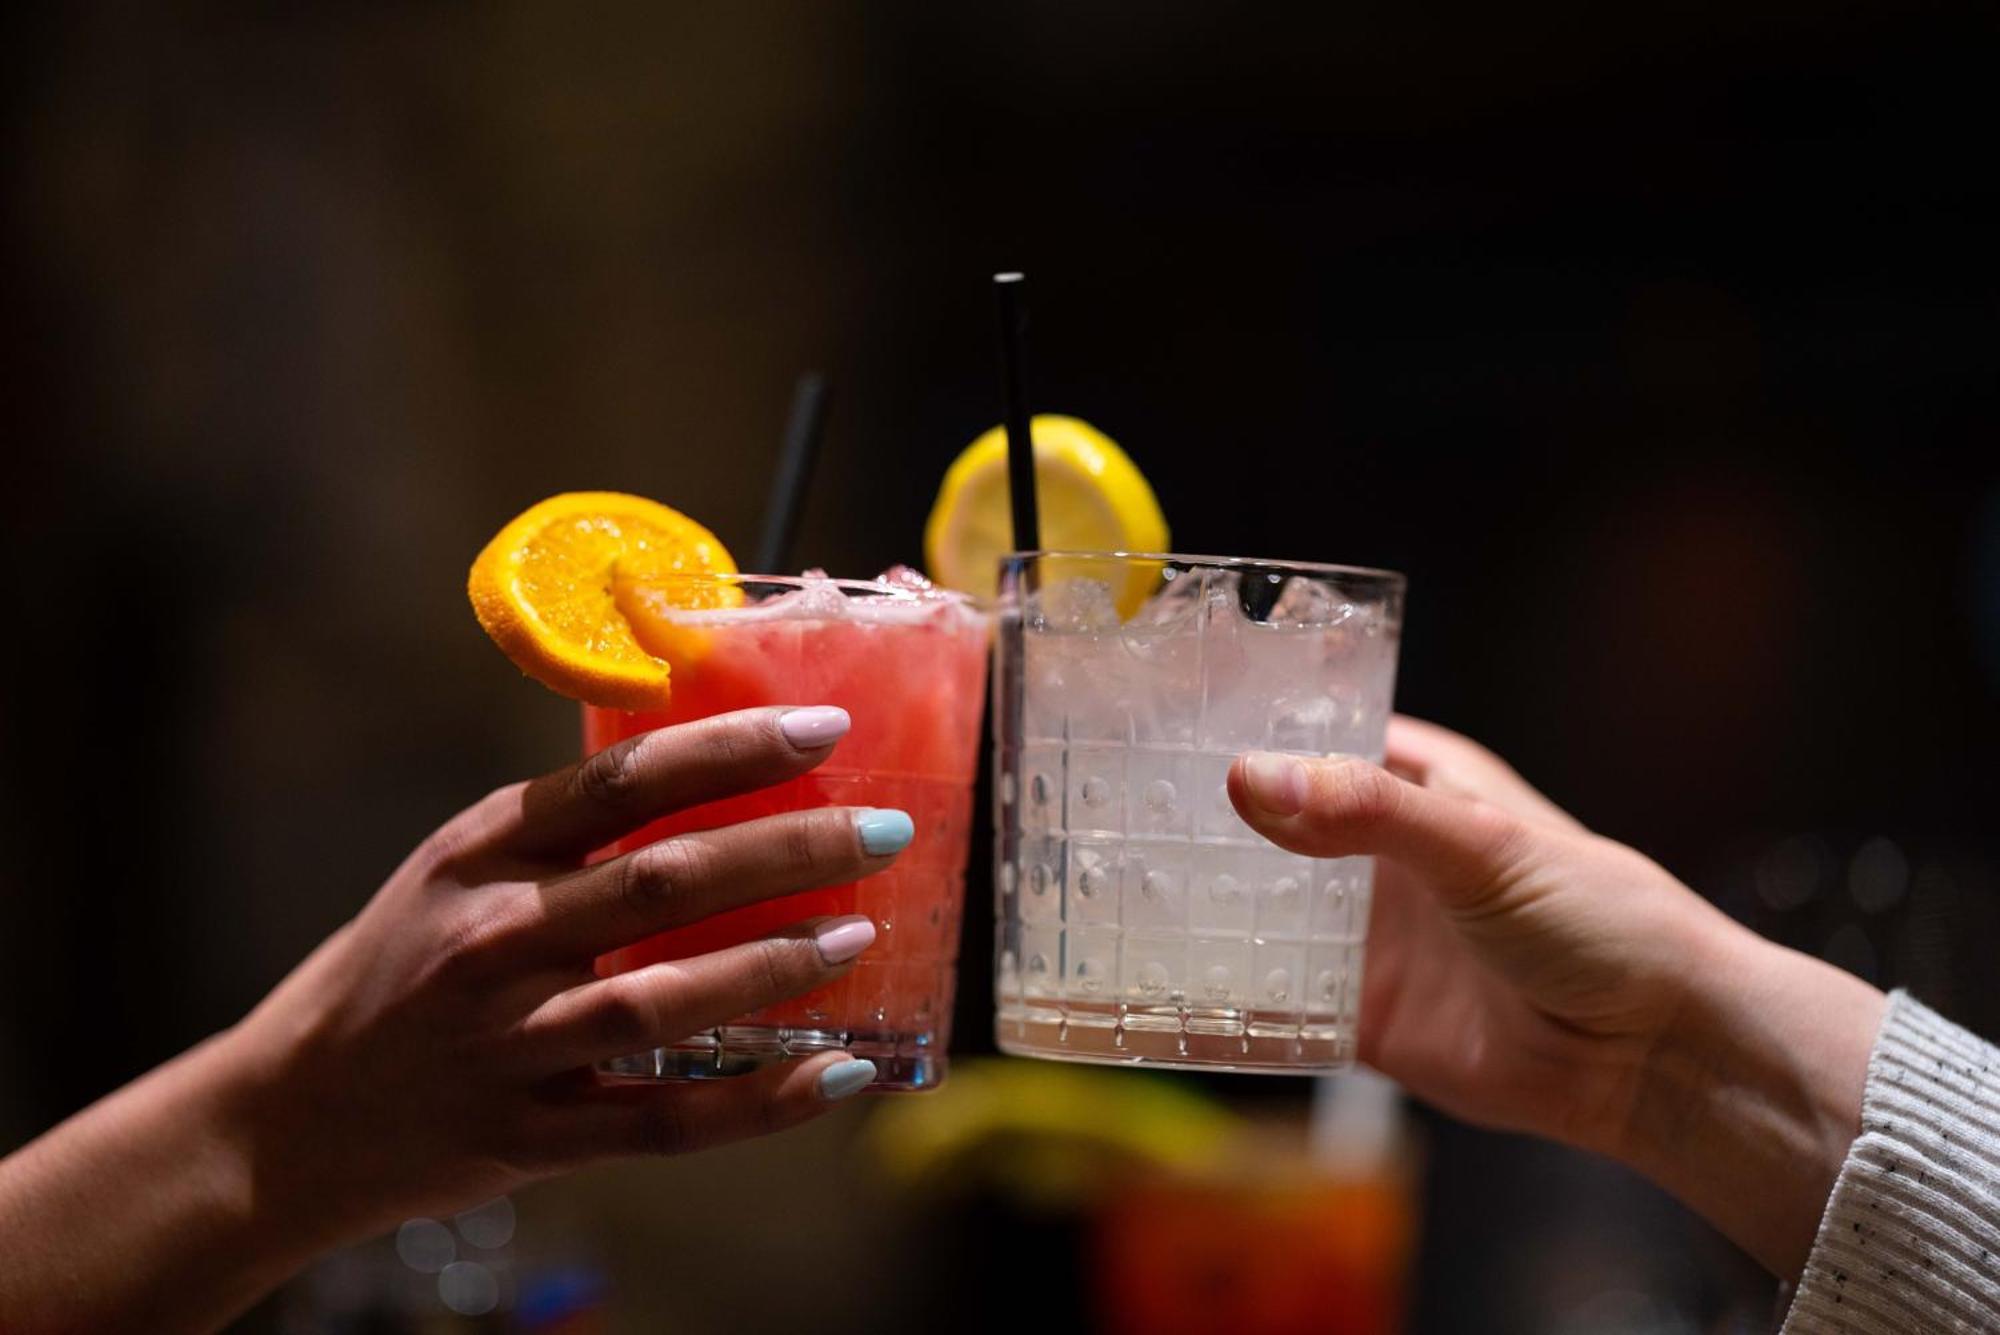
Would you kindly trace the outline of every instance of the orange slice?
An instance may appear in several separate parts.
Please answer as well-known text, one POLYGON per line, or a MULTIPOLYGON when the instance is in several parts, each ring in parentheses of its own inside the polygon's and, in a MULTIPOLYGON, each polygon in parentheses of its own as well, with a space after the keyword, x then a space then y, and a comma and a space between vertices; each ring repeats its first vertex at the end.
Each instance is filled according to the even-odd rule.
MULTIPOLYGON (((559 693, 592 704, 629 710, 664 708, 671 696, 671 665, 643 644, 625 610, 635 589, 666 575, 735 574, 734 559, 710 531, 678 511, 644 498, 613 492, 575 492, 554 496, 528 509, 501 529, 473 562, 467 591, 481 626, 522 671, 559 693)), ((741 602, 741 591, 726 582, 666 581, 678 606, 731 606, 741 602)))

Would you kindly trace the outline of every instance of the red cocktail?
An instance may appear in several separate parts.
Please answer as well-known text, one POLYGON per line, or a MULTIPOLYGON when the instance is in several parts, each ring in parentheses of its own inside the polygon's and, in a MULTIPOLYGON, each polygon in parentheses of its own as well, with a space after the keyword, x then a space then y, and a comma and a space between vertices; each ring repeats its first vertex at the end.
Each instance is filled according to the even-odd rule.
POLYGON ((929 1087, 942 1077, 951 1013, 988 645, 988 620, 962 596, 896 582, 681 576, 647 604, 658 652, 672 664, 672 701, 664 711, 637 713, 583 706, 586 754, 643 731, 763 705, 838 705, 850 713, 853 727, 826 763, 798 780, 676 813, 619 842, 611 852, 624 852, 662 837, 826 804, 900 809, 912 816, 915 838, 890 869, 862 881, 751 905, 637 943, 599 961, 601 974, 699 954, 776 932, 803 918, 860 913, 875 921, 878 937, 853 970, 831 986, 615 1065, 618 1074, 680 1079, 733 1074, 796 1054, 841 1046, 877 1064, 877 1088, 929 1087))

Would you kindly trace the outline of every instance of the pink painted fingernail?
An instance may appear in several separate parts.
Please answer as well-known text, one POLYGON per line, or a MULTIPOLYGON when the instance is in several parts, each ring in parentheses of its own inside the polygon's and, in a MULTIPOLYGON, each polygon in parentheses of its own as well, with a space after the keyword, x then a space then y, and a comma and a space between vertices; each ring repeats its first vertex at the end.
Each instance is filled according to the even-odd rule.
POLYGON ((832 744, 845 735, 851 727, 851 718, 845 709, 831 706, 818 706, 789 710, 780 717, 779 726, 787 741, 799 750, 813 750, 832 744))
POLYGON ((1304 763, 1295 757, 1257 751, 1247 756, 1244 763, 1244 777, 1250 800, 1267 813, 1286 818, 1298 814, 1305 804, 1307 795, 1307 776, 1304 763))
POLYGON ((855 958, 872 944, 876 937, 876 927, 870 919, 864 916, 847 916, 827 920, 813 929, 814 940, 825 962, 829 964, 841 964, 855 958))

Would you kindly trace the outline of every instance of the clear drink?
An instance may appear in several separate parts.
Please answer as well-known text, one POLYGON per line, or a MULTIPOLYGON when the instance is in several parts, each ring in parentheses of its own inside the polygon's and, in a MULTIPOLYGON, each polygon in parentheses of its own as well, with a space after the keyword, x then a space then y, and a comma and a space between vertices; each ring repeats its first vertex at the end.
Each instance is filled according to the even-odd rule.
POLYGON ((1373 861, 1298 857, 1264 842, 1236 814, 1224 790, 1228 768, 1243 750, 1381 757, 1393 690, 1404 588, 1401 575, 1346 567, 1176 556, 1029 554, 1003 561, 996 669, 996 978, 998 1046, 1012 1054, 1097 1062, 1296 1073, 1337 1069, 1353 1059, 1373 861))
POLYGON ((877 1088, 910 1089, 933 1086, 944 1073, 955 977, 974 778, 988 657, 989 620, 962 596, 894 582, 681 575, 631 595, 650 607, 656 644, 672 665, 672 703, 664 712, 634 713, 584 706, 586 754, 638 733, 727 711, 766 705, 838 705, 850 712, 853 728, 828 761, 798 780, 675 813, 606 850, 620 853, 669 835, 823 805, 894 807, 911 814, 916 836, 890 869, 862 881, 753 904, 651 938, 599 960, 604 974, 711 951, 778 931, 806 917, 862 913, 877 924, 877 940, 847 975, 826 987, 679 1042, 611 1065, 619 1075, 691 1079, 732 1074, 801 1053, 842 1046, 877 1063, 877 1088), (746 597, 741 607, 715 607, 723 587, 746 597))

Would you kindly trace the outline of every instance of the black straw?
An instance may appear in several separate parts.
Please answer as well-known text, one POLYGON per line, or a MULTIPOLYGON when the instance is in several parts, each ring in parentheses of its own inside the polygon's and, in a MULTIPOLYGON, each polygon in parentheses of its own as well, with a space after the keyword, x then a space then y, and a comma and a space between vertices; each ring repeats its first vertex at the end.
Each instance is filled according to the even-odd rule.
POLYGON ((755 570, 766 575, 787 573, 805 495, 824 433, 828 387, 823 375, 808 371, 797 383, 767 504, 755 570))
POLYGON ((1013 541, 1016 551, 1040 550, 1039 520, 1026 374, 1026 331, 1025 276, 1020 273, 998 273, 993 278, 998 319, 1003 383, 1004 428, 1007 441, 1013 541))

